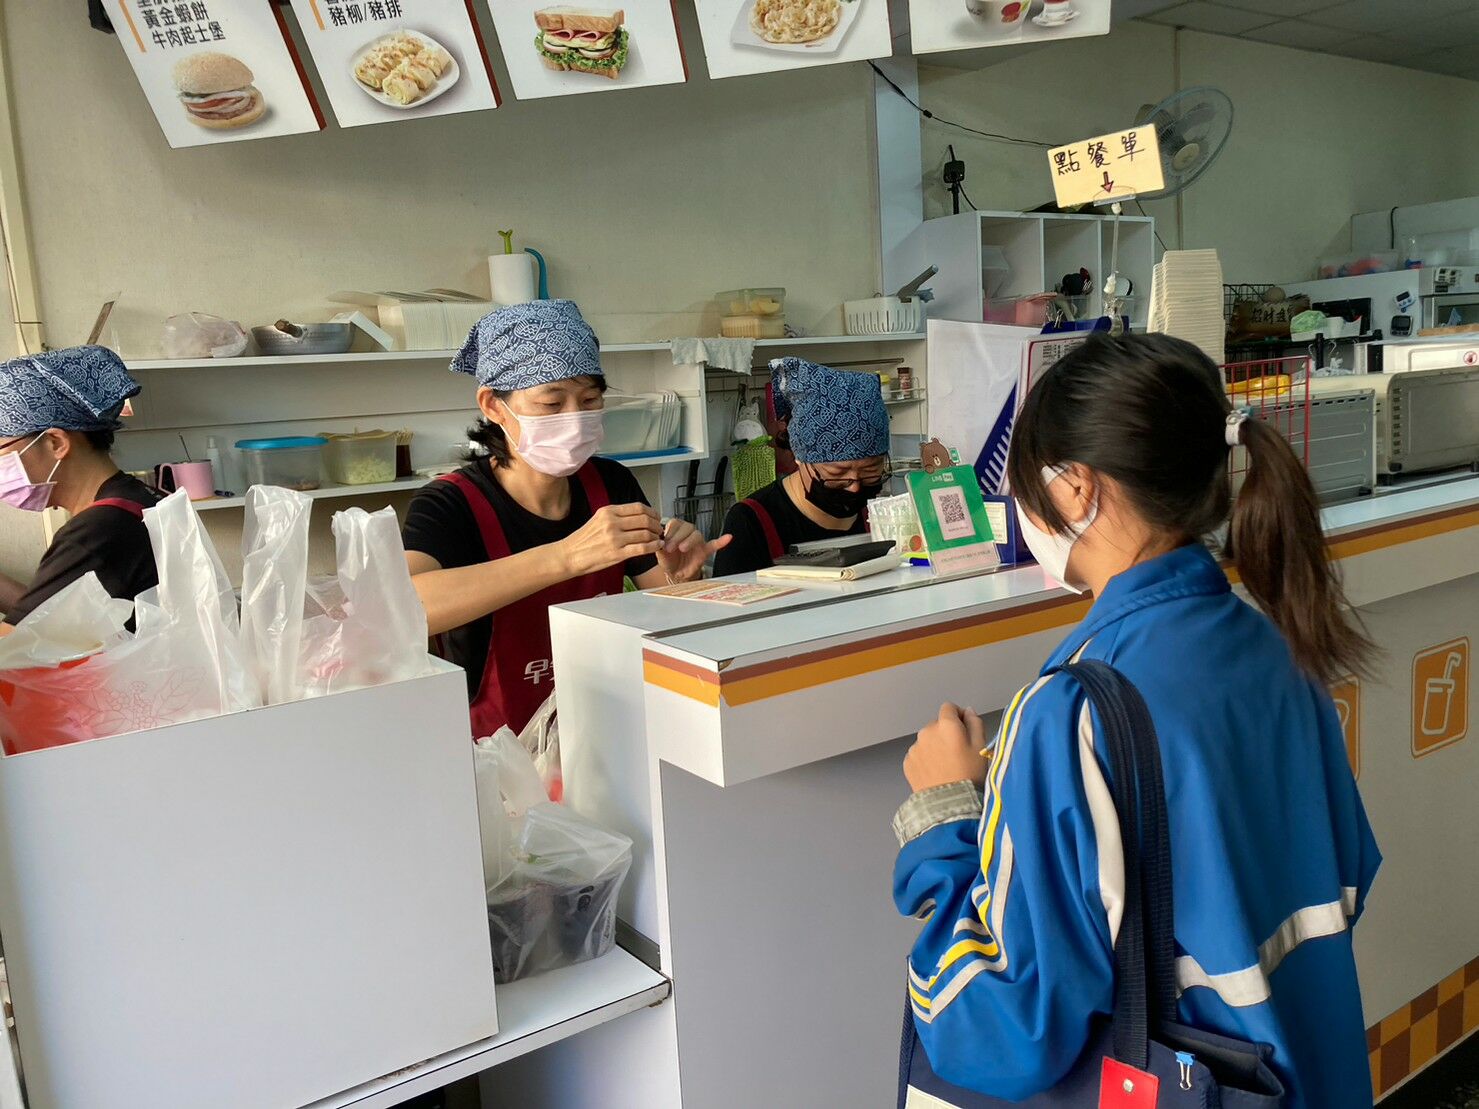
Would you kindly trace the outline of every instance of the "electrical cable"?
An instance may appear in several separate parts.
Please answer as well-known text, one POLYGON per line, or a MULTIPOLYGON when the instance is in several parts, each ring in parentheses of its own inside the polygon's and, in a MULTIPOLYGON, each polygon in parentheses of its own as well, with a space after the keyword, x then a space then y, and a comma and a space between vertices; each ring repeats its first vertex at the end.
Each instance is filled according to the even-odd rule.
POLYGON ((980 211, 971 199, 965 189, 963 185, 960 188, 961 195, 970 206, 972 211, 980 211))
POLYGON ((924 118, 988 140, 1052 150, 1056 144, 1011 136, 999 133, 986 131, 945 119, 924 108, 910 96, 871 60, 869 65, 880 78, 924 118))
MULTIPOLYGON (((1160 246, 1163 253, 1167 252, 1168 248, 1158 230, 1154 230, 1155 237, 1160 246)), ((1141 216, 1149 218, 1140 200, 1136 197, 1135 202, 1141 216)))

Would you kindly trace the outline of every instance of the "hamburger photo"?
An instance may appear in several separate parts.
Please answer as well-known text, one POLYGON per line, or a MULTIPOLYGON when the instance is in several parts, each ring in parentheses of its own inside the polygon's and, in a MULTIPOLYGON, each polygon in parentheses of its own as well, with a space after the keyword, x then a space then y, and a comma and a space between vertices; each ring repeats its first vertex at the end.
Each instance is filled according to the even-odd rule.
POLYGON ((629 34, 624 25, 624 10, 599 10, 569 7, 551 7, 534 12, 534 18, 539 30, 536 47, 545 66, 553 70, 582 72, 616 80, 627 63, 629 54, 629 34))
POLYGON ((233 129, 247 126, 262 118, 267 108, 261 93, 253 84, 253 71, 238 59, 220 52, 201 52, 181 59, 173 69, 174 84, 190 121, 199 126, 211 129, 233 129))

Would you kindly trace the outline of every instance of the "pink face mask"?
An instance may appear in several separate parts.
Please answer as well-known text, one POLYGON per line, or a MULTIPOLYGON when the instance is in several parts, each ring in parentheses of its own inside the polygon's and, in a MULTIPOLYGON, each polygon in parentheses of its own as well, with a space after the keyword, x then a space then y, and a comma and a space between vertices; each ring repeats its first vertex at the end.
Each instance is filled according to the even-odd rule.
POLYGON ((54 464, 47 480, 42 483, 32 483, 20 458, 42 435, 38 435, 20 451, 0 456, 0 502, 25 510, 38 511, 48 507, 56 485, 51 481, 61 460, 54 464))
POLYGON ((595 410, 541 416, 515 415, 519 425, 518 454, 535 470, 553 477, 571 476, 594 455, 603 440, 603 411, 595 410))

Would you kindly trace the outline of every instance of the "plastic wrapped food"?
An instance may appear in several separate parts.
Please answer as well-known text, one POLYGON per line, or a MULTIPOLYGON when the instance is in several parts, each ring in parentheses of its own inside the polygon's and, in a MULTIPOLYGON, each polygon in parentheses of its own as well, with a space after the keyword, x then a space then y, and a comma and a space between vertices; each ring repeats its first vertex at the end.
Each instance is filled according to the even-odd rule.
POLYGON ((494 736, 479 740, 475 748, 477 792, 482 830, 489 923, 496 982, 503 983, 546 970, 602 956, 613 946, 617 896, 631 864, 631 840, 603 829, 566 807, 544 800, 546 786, 521 740, 505 727, 494 736))
POLYGON ((165 356, 172 359, 195 359, 237 357, 245 351, 248 339, 247 333, 239 323, 206 313, 191 312, 169 317, 164 324, 162 345, 165 356))

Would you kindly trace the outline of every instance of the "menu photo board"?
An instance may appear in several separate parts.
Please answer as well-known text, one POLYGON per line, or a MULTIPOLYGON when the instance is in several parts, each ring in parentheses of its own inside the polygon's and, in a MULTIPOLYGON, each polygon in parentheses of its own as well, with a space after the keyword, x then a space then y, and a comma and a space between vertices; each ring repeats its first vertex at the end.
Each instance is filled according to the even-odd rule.
POLYGON ((339 125, 350 127, 497 108, 497 90, 470 0, 290 0, 339 125))
POLYGON ((516 96, 526 100, 686 82, 687 73, 672 0, 618 0, 610 5, 573 6, 544 0, 493 0, 490 9, 516 96))
POLYGON ((889 57, 893 51, 887 0, 694 0, 711 79, 889 57))
POLYGON ((909 0, 912 52, 917 54, 1012 45, 1049 43, 1057 40, 1109 34, 1111 0, 909 0))
POLYGON ((189 3, 160 0, 102 0, 121 44, 171 148, 180 148, 319 131, 325 124, 272 0, 193 0, 189 3))

